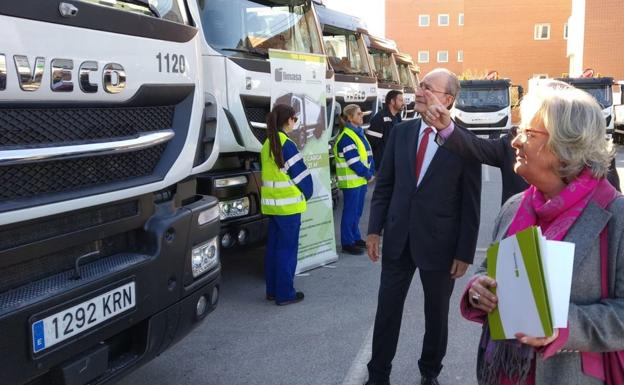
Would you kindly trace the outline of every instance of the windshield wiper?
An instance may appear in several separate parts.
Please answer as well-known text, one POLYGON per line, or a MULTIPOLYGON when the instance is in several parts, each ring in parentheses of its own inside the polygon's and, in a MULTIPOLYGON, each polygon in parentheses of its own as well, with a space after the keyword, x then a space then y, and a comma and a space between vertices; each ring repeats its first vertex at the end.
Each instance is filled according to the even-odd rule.
POLYGON ((140 5, 144 6, 152 12, 155 17, 161 18, 160 12, 158 10, 149 0, 120 0, 120 2, 132 4, 140 5))
POLYGON ((268 52, 263 52, 255 49, 241 48, 223 48, 220 50, 226 51, 237 52, 249 54, 257 56, 264 58, 268 58, 269 57, 268 52))

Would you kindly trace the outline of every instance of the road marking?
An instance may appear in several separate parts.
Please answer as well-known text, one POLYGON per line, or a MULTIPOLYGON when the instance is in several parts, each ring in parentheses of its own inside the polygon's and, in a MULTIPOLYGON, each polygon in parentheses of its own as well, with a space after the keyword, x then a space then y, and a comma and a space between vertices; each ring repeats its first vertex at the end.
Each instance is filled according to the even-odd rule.
POLYGON ((367 364, 371 357, 372 345, 372 341, 374 326, 372 326, 369 330, 359 351, 352 363, 341 385, 363 385, 366 381, 368 377, 368 373, 367 364))

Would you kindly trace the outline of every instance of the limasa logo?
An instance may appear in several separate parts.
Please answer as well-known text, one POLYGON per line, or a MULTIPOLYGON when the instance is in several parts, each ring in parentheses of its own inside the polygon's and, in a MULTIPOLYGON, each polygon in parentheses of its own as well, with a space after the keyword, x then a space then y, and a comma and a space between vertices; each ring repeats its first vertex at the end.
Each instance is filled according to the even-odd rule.
POLYGON ((283 68, 276 68, 275 71, 275 78, 276 82, 289 81, 300 81, 302 80, 302 76, 301 74, 289 73, 283 70, 283 68))

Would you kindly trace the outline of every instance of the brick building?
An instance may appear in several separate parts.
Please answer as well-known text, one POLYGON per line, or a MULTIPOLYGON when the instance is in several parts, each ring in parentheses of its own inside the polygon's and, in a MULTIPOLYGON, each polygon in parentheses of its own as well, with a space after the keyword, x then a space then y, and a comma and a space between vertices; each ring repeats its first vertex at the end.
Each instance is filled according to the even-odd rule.
POLYGON ((572 0, 525 0, 519 1, 503 0, 386 0, 386 36, 397 41, 400 50, 410 53, 419 63, 424 73, 433 68, 443 66, 459 74, 468 73, 478 76, 495 69, 501 77, 511 78, 514 83, 526 86, 529 78, 537 75, 556 77, 568 72, 569 61, 566 56, 567 42, 565 34, 567 20, 571 13, 572 0), (428 15, 429 26, 422 26, 428 15), (448 26, 442 25, 445 20, 448 14, 448 26), (426 55, 428 51, 429 60, 425 62, 426 55))
POLYGON ((425 73, 434 68, 443 66, 459 74, 463 71, 463 60, 464 0, 386 0, 386 37, 395 40, 401 51, 409 53, 421 68, 421 73, 425 73))
POLYGON ((579 76, 585 68, 592 68, 601 75, 614 77, 615 80, 624 80, 624 8, 622 0, 573 0, 569 27, 570 35, 568 50, 569 62, 569 73, 573 76, 579 76))

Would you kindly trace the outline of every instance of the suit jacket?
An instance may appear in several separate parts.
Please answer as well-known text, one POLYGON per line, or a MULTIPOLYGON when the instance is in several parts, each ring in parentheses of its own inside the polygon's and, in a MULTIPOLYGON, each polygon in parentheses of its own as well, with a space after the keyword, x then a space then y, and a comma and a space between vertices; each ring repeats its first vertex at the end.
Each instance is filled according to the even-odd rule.
POLYGON ((466 160, 485 164, 499 168, 501 172, 502 184, 501 205, 505 203, 510 197, 527 189, 529 184, 521 177, 514 172, 515 157, 515 150, 511 147, 512 136, 508 133, 497 139, 489 139, 479 138, 471 132, 461 127, 456 124, 453 132, 444 143, 443 147, 451 151, 456 153, 466 160))
MULTIPOLYGON (((604 210, 594 203, 589 204, 566 235, 564 241, 575 243, 573 275, 569 313, 568 318, 569 338, 561 350, 593 352, 624 350, 624 197, 620 196, 604 210), (607 224, 608 231, 609 290, 613 298, 601 300, 599 234, 607 224)), ((579 352, 562 352, 546 360, 536 358, 536 385, 598 385, 604 382, 582 374, 581 360, 579 352)), ((502 239, 506 234, 522 200, 522 194, 518 194, 509 199, 502 209, 495 223, 494 236, 495 241, 502 239)), ((477 273, 483 275, 486 271, 485 261, 477 273)))
POLYGON ((458 259, 472 264, 476 245, 479 226, 481 179, 481 166, 477 163, 470 163, 442 147, 438 148, 418 187, 415 175, 416 157, 419 132, 421 123, 420 118, 395 125, 388 140, 371 203, 368 234, 384 234, 383 249, 383 259, 399 258, 408 242, 412 257, 417 267, 426 270, 441 270, 450 269, 453 259, 458 259))
MULTIPOLYGON (((455 129, 442 145, 445 148, 459 155, 468 161, 482 163, 501 169, 502 185, 501 205, 505 203, 510 197, 525 190, 528 186, 527 182, 513 171, 516 160, 515 150, 511 145, 513 137, 509 132, 497 139, 487 139, 478 137, 466 129, 455 124, 455 129)), ((614 159, 613 159, 608 173, 607 178, 612 185, 620 192, 620 183, 614 159)))

